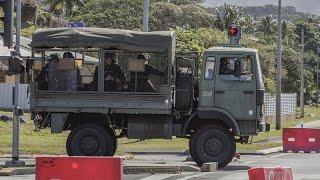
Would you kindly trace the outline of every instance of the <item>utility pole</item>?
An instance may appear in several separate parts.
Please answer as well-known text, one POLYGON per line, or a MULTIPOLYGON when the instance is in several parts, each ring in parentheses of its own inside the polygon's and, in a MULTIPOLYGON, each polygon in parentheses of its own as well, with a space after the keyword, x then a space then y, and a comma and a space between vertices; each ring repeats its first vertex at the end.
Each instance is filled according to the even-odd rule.
POLYGON ((300 68, 301 72, 300 76, 301 81, 300 92, 300 106, 301 116, 303 119, 304 115, 304 92, 305 94, 304 85, 304 38, 305 30, 305 26, 301 25, 298 26, 301 27, 301 63, 300 68))
POLYGON ((148 32, 149 30, 149 0, 144 0, 143 9, 143 30, 144 32, 148 32))
POLYGON ((276 99, 276 130, 280 130, 281 128, 281 71, 282 67, 281 63, 282 49, 282 4, 281 0, 279 0, 278 9, 278 33, 277 52, 277 67, 276 74, 277 78, 276 99))
POLYGON ((320 102, 319 95, 319 82, 320 84, 319 79, 320 77, 319 76, 320 72, 319 67, 320 53, 320 47, 318 47, 317 50, 317 71, 316 69, 317 77, 317 82, 316 80, 317 85, 316 83, 317 91, 316 100, 317 108, 319 108, 319 100, 320 102))
MULTIPOLYGON (((16 74, 15 77, 14 99, 13 120, 13 127, 12 148, 12 161, 8 161, 4 164, 7 166, 15 167, 24 166, 25 164, 24 162, 19 160, 19 133, 20 119, 18 111, 19 107, 19 90, 20 78, 20 74, 16 74)), ((20 42, 21 22, 21 0, 16 0, 16 38, 15 53, 20 56, 20 42)))

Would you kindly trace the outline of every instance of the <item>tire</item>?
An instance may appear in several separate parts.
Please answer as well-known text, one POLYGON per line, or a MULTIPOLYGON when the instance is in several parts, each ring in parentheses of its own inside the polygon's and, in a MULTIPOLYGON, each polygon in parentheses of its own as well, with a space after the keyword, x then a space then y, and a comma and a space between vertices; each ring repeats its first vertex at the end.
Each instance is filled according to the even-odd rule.
POLYGON ((193 157, 192 152, 193 154, 193 148, 192 147, 193 141, 197 138, 195 137, 196 133, 193 133, 190 138, 189 141, 189 145, 188 143, 189 147, 189 152, 191 156, 192 157, 193 157))
POLYGON ((69 156, 113 156, 116 150, 117 141, 116 140, 115 135, 101 125, 93 124, 82 124, 72 130, 67 139, 66 146, 67 152, 69 156))
POLYGON ((204 163, 211 162, 218 162, 218 168, 222 168, 228 165, 232 161, 236 148, 235 140, 231 133, 224 129, 220 127, 216 126, 208 126, 201 129, 195 132, 189 142, 191 156, 196 163, 200 166, 204 163))

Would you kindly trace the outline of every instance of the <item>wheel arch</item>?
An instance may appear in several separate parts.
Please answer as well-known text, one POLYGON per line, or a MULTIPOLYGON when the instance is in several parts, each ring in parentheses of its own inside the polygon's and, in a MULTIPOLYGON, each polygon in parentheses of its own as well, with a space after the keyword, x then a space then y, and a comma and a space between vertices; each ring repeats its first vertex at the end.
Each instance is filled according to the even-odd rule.
POLYGON ((222 109, 216 108, 211 108, 209 109, 203 110, 199 110, 193 113, 186 121, 183 126, 182 132, 182 136, 186 136, 188 130, 193 129, 190 127, 195 126, 195 128, 199 128, 206 124, 209 125, 221 125, 224 127, 232 129, 233 134, 237 136, 241 135, 240 134, 240 129, 236 120, 230 113, 222 109))

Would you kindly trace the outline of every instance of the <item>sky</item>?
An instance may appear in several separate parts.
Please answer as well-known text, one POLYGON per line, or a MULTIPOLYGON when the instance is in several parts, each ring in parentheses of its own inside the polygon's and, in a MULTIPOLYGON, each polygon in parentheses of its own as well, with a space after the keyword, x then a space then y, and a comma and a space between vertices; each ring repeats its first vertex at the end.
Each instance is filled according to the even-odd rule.
MULTIPOLYGON (((320 0, 282 0, 283 5, 288 5, 296 7, 298 11, 320 15, 320 0)), ((278 0, 205 0, 205 5, 208 5, 212 7, 220 6, 224 4, 225 3, 230 3, 239 6, 257 6, 261 5, 272 4, 276 5, 278 4, 278 0)))

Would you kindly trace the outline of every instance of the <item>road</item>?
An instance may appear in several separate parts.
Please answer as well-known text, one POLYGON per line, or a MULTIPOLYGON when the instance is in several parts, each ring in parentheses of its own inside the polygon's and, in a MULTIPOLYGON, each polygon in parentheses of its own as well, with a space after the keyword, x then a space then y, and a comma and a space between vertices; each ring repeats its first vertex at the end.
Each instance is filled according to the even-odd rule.
MULTIPOLYGON (((303 153, 296 153, 298 154, 290 153, 279 153, 266 156, 242 155, 240 161, 236 163, 234 162, 225 168, 216 172, 207 173, 191 172, 184 172, 180 174, 145 174, 129 175, 125 175, 125 180, 190 180, 188 179, 197 180, 215 179, 220 180, 248 180, 247 170, 251 167, 276 167, 274 166, 290 167, 293 169, 294 175, 295 180, 320 180, 320 154, 310 153, 311 154, 303 153)), ((153 160, 171 161, 167 163, 171 163, 174 161, 185 158, 184 156, 180 155, 150 155, 150 157, 147 155, 148 160, 153 157, 153 160)), ((33 180, 35 176, 33 175, 27 175, 23 176, 1 177, 0 180, 33 180)), ((139 157, 141 158, 146 156, 146 155, 138 155, 135 161, 139 161, 139 157)))

